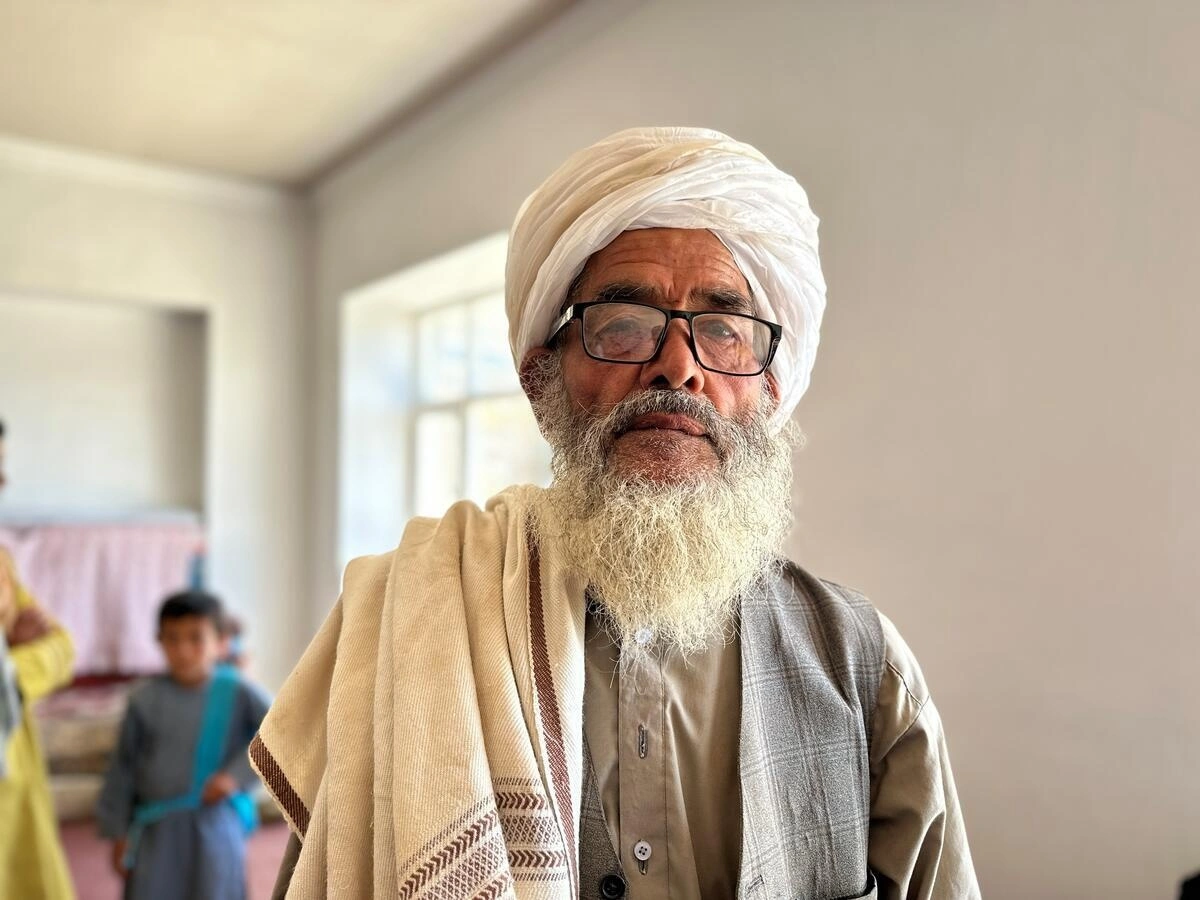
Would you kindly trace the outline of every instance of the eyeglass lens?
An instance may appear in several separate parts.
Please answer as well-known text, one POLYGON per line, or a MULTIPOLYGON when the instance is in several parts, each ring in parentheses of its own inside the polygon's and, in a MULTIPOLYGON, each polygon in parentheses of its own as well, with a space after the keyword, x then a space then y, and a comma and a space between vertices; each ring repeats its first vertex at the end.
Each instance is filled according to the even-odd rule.
MULTIPOLYGON (((652 307, 619 302, 607 302, 588 307, 583 311, 583 339, 585 348, 590 355, 602 360, 631 363, 648 361, 655 355, 660 335, 669 320, 667 312, 652 307)), ((751 374, 761 370, 770 350, 772 336, 770 328, 764 323, 746 316, 713 312, 696 314, 691 321, 692 334, 697 357, 704 368, 730 374, 751 374)))

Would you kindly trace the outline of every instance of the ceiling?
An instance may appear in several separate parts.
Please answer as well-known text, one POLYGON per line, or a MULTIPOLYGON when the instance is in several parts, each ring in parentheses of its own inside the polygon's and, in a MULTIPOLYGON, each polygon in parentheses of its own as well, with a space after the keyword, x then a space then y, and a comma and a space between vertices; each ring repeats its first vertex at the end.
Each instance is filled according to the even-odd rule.
POLYGON ((0 133, 196 169, 293 186, 311 182, 387 126, 401 119, 541 26, 574 0, 243 0, 0 0, 0 133))

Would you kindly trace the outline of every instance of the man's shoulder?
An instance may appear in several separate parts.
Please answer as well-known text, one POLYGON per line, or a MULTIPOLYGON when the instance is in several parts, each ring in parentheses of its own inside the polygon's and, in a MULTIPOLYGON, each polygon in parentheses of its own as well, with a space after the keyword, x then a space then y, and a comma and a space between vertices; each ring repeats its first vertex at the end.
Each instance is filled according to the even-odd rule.
POLYGON ((861 709, 868 732, 886 662, 886 650, 880 614, 861 592, 818 577, 790 560, 780 560, 759 600, 742 609, 743 654, 768 672, 778 670, 798 673, 790 684, 800 684, 808 677, 810 688, 824 677, 838 685, 838 694, 861 709))
POLYGON ((887 640, 881 614, 863 593, 835 582, 818 577, 791 560, 781 559, 770 580, 768 590, 763 593, 770 616, 785 630, 799 629, 808 633, 825 649, 821 652, 867 661, 871 672, 882 670, 888 654, 887 640))
POLYGON ((398 547, 382 553, 360 556, 352 559, 347 563, 343 577, 343 594, 349 593, 353 589, 368 589, 376 583, 382 588, 392 567, 398 547))
POLYGON ((788 603, 823 609, 850 611, 858 615, 869 614, 879 616, 875 606, 862 592, 825 578, 819 577, 790 559, 781 558, 774 568, 772 580, 776 588, 774 593, 788 603))
POLYGON ((794 562, 786 559, 780 562, 777 578, 786 588, 774 590, 774 595, 783 597, 784 606, 791 605, 823 624, 845 622, 849 616, 866 628, 858 633, 878 649, 884 668, 892 672, 915 695, 924 696, 928 693, 920 666, 913 652, 894 623, 862 592, 830 580, 818 577, 794 562))
POLYGON ((480 554, 502 557, 508 533, 514 523, 526 522, 532 498, 540 489, 530 485, 514 485, 493 497, 482 507, 469 500, 457 501, 438 517, 417 516, 407 521, 400 542, 390 551, 355 558, 348 563, 344 576, 344 594, 353 590, 370 594, 383 591, 394 569, 403 569, 406 574, 426 578, 436 577, 440 573, 455 575, 461 571, 463 556, 480 554))
POLYGON ((922 670, 916 656, 895 625, 886 615, 879 613, 883 636, 885 665, 887 669, 901 684, 905 692, 919 703, 923 703, 929 698, 929 690, 922 670))

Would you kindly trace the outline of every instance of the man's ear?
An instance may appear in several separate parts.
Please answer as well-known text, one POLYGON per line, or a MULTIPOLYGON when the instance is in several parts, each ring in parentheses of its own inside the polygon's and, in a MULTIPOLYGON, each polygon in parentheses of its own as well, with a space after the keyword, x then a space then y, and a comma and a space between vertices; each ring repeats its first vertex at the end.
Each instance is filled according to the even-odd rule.
POLYGON ((524 356, 519 368, 519 380, 523 391, 532 404, 540 399, 544 385, 535 377, 534 372, 537 367, 538 361, 555 351, 543 346, 531 348, 524 356))
POLYGON ((767 389, 776 404, 780 403, 781 392, 777 381, 772 372, 768 370, 764 375, 767 389))

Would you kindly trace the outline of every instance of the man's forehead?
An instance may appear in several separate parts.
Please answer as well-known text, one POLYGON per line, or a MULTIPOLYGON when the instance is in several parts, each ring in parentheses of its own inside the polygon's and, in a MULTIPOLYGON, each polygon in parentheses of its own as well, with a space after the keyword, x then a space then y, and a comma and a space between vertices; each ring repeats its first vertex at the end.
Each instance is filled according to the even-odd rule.
POLYGON ((713 233, 704 229, 679 229, 655 228, 626 231, 589 258, 575 284, 578 288, 575 294, 594 292, 610 285, 640 285, 664 295, 675 294, 681 299, 696 291, 740 296, 747 302, 751 293, 748 281, 738 268, 731 253, 713 233))
POLYGON ((671 305, 678 300, 684 309, 720 311, 742 313, 753 312, 753 303, 747 292, 709 284, 698 284, 689 288, 684 294, 670 293, 652 284, 621 281, 605 281, 587 292, 586 299, 593 301, 613 301, 642 303, 652 305, 671 305))

